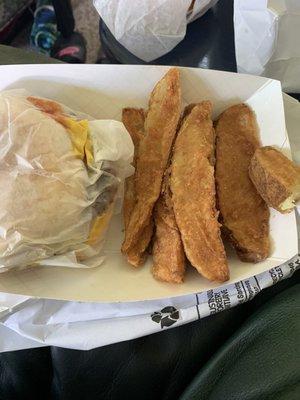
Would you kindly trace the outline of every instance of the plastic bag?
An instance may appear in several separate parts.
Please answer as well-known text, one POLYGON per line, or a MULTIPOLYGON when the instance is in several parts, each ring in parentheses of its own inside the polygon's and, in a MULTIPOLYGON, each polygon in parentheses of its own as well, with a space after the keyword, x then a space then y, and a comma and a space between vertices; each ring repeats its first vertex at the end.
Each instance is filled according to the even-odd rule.
POLYGON ((124 179, 132 173, 133 144, 129 135, 122 123, 110 120, 94 120, 90 117, 73 111, 59 103, 31 96, 23 90, 12 90, 0 93, 0 268, 0 272, 16 267, 21 268, 38 264, 79 267, 89 267, 99 265, 103 258, 101 247, 109 221, 114 211, 114 205, 120 193, 124 179))
POLYGON ((236 56, 238 72, 260 75, 275 79, 280 80, 284 90, 291 92, 299 92, 300 88, 300 47, 298 43, 298 39, 300 35, 300 0, 235 0, 234 5, 234 19, 235 41, 236 56))
POLYGON ((127 49, 137 57, 147 62, 155 59, 167 53, 171 50, 185 37, 187 24, 202 15, 210 8, 217 3, 218 0, 138 0, 134 1, 130 0, 94 0, 94 5, 102 19, 116 39, 127 49))

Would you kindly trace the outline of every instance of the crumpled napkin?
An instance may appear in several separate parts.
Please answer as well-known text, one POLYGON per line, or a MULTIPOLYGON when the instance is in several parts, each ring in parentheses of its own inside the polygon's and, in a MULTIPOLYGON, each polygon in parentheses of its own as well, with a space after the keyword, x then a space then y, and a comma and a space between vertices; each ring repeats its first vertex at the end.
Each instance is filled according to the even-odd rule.
POLYGON ((300 0, 234 0, 234 15, 235 47, 238 72, 264 76, 281 81, 283 89, 289 92, 299 92, 300 88, 300 47, 297 42, 300 35, 300 0))
POLYGON ((102 19, 116 39, 128 50, 137 57, 147 62, 155 59, 167 53, 171 50, 185 37, 187 24, 202 15, 210 8, 217 3, 218 0, 142 0, 94 0, 94 5, 102 19))

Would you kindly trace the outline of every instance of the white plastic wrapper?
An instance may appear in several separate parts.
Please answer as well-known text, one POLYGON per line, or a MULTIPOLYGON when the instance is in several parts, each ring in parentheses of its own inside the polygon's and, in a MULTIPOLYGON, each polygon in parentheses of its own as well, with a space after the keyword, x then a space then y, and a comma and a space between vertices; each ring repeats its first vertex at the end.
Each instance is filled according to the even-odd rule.
POLYGON ((22 268, 39 264, 78 267, 92 267, 100 264, 102 260, 101 247, 108 224, 125 178, 132 173, 131 161, 133 154, 133 145, 130 137, 122 123, 110 120, 94 120, 90 117, 73 111, 62 105, 51 101, 31 96, 23 90, 13 90, 0 93, 0 273, 15 267, 22 268))
POLYGON ((234 5, 234 18, 235 40, 236 56, 238 72, 261 75, 281 81, 284 90, 291 92, 299 92, 300 88, 300 47, 298 43, 300 35, 300 0, 235 0, 234 5))
POLYGON ((136 0, 93 0, 95 6, 100 16, 116 39, 128 50, 137 57, 147 62, 154 60, 169 52, 185 37, 187 24, 197 18, 201 16, 210 8, 218 2, 217 0, 136 0))

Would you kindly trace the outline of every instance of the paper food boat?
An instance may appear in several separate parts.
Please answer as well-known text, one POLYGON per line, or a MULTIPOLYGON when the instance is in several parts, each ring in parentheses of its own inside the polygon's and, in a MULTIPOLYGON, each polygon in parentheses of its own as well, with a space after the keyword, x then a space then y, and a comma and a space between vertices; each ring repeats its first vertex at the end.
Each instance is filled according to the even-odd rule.
MULTIPOLYGON (((92 269, 82 269, 51 267, 39 267, 26 270, 0 274, 0 291, 15 294, 46 298, 81 301, 114 302, 148 300, 178 296, 204 291, 220 286, 201 277, 193 267, 188 268, 184 284, 178 285, 158 282, 151 275, 151 256, 143 267, 135 269, 128 264, 120 253, 120 246, 123 238, 122 215, 117 215, 112 221, 105 246, 106 260, 100 267, 92 269)), ((0 90, 11 88, 25 88, 37 95, 44 96, 59 101, 76 110, 85 112, 98 119, 120 119, 122 107, 146 107, 150 92, 155 84, 170 67, 158 66, 99 65, 67 65, 24 65, 0 67, 1 78, 0 90)), ((208 99, 214 103, 214 118, 226 108, 234 103, 245 102, 255 111, 263 145, 275 145, 289 153, 289 142, 286 131, 282 95, 280 82, 261 77, 209 70, 181 68, 182 93, 184 105, 208 99)), ((295 255, 298 250, 297 230, 295 212, 283 215, 271 209, 270 226, 272 250, 270 258, 258 264, 244 263, 238 260, 233 251, 228 253, 231 278, 230 283, 245 279, 279 265, 295 255)))

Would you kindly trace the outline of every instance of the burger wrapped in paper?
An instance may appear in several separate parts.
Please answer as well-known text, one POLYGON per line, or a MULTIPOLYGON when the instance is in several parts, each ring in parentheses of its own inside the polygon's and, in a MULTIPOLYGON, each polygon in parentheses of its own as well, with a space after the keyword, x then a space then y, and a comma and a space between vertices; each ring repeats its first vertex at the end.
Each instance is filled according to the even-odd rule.
POLYGON ((101 247, 109 221, 114 211, 114 205, 120 193, 124 179, 132 173, 131 163, 133 152, 133 146, 130 137, 122 123, 110 120, 93 120, 88 116, 77 113, 54 101, 32 96, 22 90, 13 90, 0 93, 0 272, 15 268, 22 268, 35 265, 49 265, 83 267, 99 266, 103 258, 101 247))

